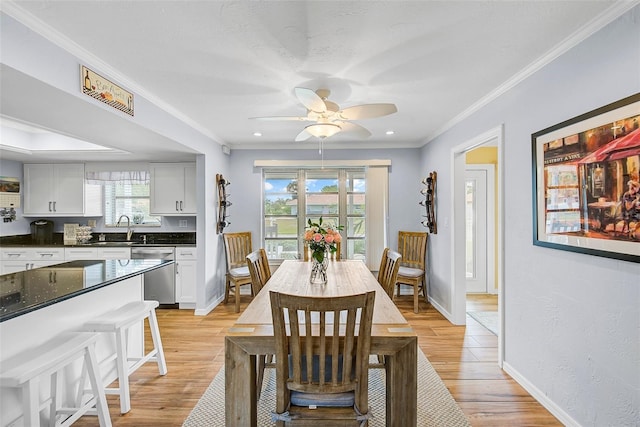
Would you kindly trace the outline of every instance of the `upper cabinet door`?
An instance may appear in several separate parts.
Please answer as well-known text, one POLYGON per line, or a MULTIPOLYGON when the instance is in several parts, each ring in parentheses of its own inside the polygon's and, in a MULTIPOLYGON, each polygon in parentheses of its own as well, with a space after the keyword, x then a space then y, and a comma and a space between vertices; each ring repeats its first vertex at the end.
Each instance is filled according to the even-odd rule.
POLYGON ((184 173, 185 180, 183 213, 187 214, 196 214, 197 212, 196 180, 196 168, 195 163, 189 166, 185 166, 184 173))
POLYGON ((196 214, 195 186, 195 163, 156 163, 151 165, 151 214, 169 216, 192 215, 196 214))
POLYGON ((83 164, 67 164, 63 165, 54 165, 53 176, 56 187, 56 198, 55 213, 64 214, 85 215, 84 207, 85 185, 84 168, 83 164))
POLYGON ((24 186, 25 186, 23 211, 25 215, 66 216, 71 215, 84 216, 84 164, 24 164, 24 186))

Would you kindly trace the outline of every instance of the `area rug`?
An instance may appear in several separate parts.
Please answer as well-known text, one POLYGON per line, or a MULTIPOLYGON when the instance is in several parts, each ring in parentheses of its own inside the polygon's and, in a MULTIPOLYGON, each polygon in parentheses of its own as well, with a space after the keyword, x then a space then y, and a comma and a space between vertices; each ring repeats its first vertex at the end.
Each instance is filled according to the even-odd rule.
MULTIPOLYGON (((467 427, 471 425, 423 353, 418 349, 418 356, 417 425, 421 427, 441 426, 454 427, 467 427)), ((224 409, 225 395, 224 366, 212 382, 183 424, 184 427, 213 427, 225 425, 224 409)), ((370 427, 385 427, 385 374, 384 369, 371 369, 369 376, 369 405, 371 409, 370 427)), ((275 368, 266 368, 262 392, 258 407, 258 427, 276 425, 271 420, 271 412, 275 406, 275 368)))
POLYGON ((483 326, 495 335, 498 335, 498 311, 471 311, 466 313, 477 321, 483 326))

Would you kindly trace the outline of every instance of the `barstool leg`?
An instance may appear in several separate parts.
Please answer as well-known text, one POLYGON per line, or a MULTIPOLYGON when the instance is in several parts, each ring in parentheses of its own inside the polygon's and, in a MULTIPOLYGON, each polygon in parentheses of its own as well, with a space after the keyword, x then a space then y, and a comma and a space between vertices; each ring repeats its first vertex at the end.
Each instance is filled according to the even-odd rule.
POLYGON ((118 374, 118 380, 119 384, 118 388, 118 392, 120 400, 121 413, 123 414, 129 412, 131 408, 129 389, 129 375, 126 337, 126 334, 121 328, 115 331, 116 339, 116 345, 117 357, 116 362, 118 374))
POLYGON ((85 361, 96 402, 96 409, 100 427, 111 427, 112 425, 105 393, 101 378, 99 371, 97 357, 95 351, 95 343, 92 343, 85 352, 85 361))
POLYGON ((57 371, 51 375, 51 382, 50 387, 51 399, 49 413, 49 427, 55 427, 58 410, 60 406, 59 399, 60 394, 58 376, 59 372, 57 371))
POLYGON ((22 388, 23 408, 25 408, 23 416, 24 420, 24 427, 40 427, 39 404, 40 406, 39 397, 39 378, 32 378, 24 384, 22 388))
POLYGON ((156 314, 155 309, 151 309, 149 317, 149 324, 153 342, 156 352, 156 359, 160 375, 166 375, 168 371, 167 369, 165 357, 163 348, 156 314))

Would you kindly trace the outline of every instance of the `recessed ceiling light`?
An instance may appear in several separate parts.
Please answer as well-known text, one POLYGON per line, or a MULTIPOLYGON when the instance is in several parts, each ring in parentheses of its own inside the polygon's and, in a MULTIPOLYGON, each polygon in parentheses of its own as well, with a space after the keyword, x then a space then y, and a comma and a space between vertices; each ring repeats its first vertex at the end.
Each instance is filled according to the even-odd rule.
POLYGON ((392 135, 396 133, 392 130, 390 130, 386 131, 387 136, 388 135, 392 135))
POLYGON ((260 132, 254 132, 253 135, 257 137, 263 136, 262 135, 262 133, 260 132))

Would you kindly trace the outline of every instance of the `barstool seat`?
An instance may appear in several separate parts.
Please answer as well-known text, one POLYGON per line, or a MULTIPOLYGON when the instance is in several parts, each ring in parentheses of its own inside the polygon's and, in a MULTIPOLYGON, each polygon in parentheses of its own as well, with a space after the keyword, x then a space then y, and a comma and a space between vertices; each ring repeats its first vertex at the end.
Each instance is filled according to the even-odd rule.
POLYGON ((119 394, 121 413, 127 413, 131 410, 130 397, 129 376, 145 363, 153 361, 157 363, 160 375, 166 375, 167 369, 155 310, 160 304, 156 301, 139 301, 127 304, 113 311, 104 314, 84 324, 83 329, 89 331, 109 333, 114 333, 116 341, 116 352, 102 363, 115 360, 118 374, 118 387, 105 388, 105 394, 119 394), (141 357, 133 357, 128 354, 127 345, 127 332, 129 328, 138 324, 146 318, 149 318, 149 326, 152 337, 154 348, 141 357))
POLYGON ((46 375, 51 376, 51 396, 49 406, 49 425, 69 426, 79 418, 90 411, 95 406, 100 426, 105 427, 111 426, 111 422, 99 368, 95 352, 95 345, 98 334, 86 332, 67 332, 59 335, 43 344, 25 351, 0 364, 0 387, 17 388, 22 389, 23 415, 23 425, 36 427, 40 426, 40 410, 41 406, 39 392, 40 377, 46 375), (59 392, 59 382, 58 373, 81 358, 84 360, 84 365, 91 384, 91 397, 87 400, 81 399, 78 407, 61 407, 59 392), (57 423, 58 415, 69 416, 57 423))

